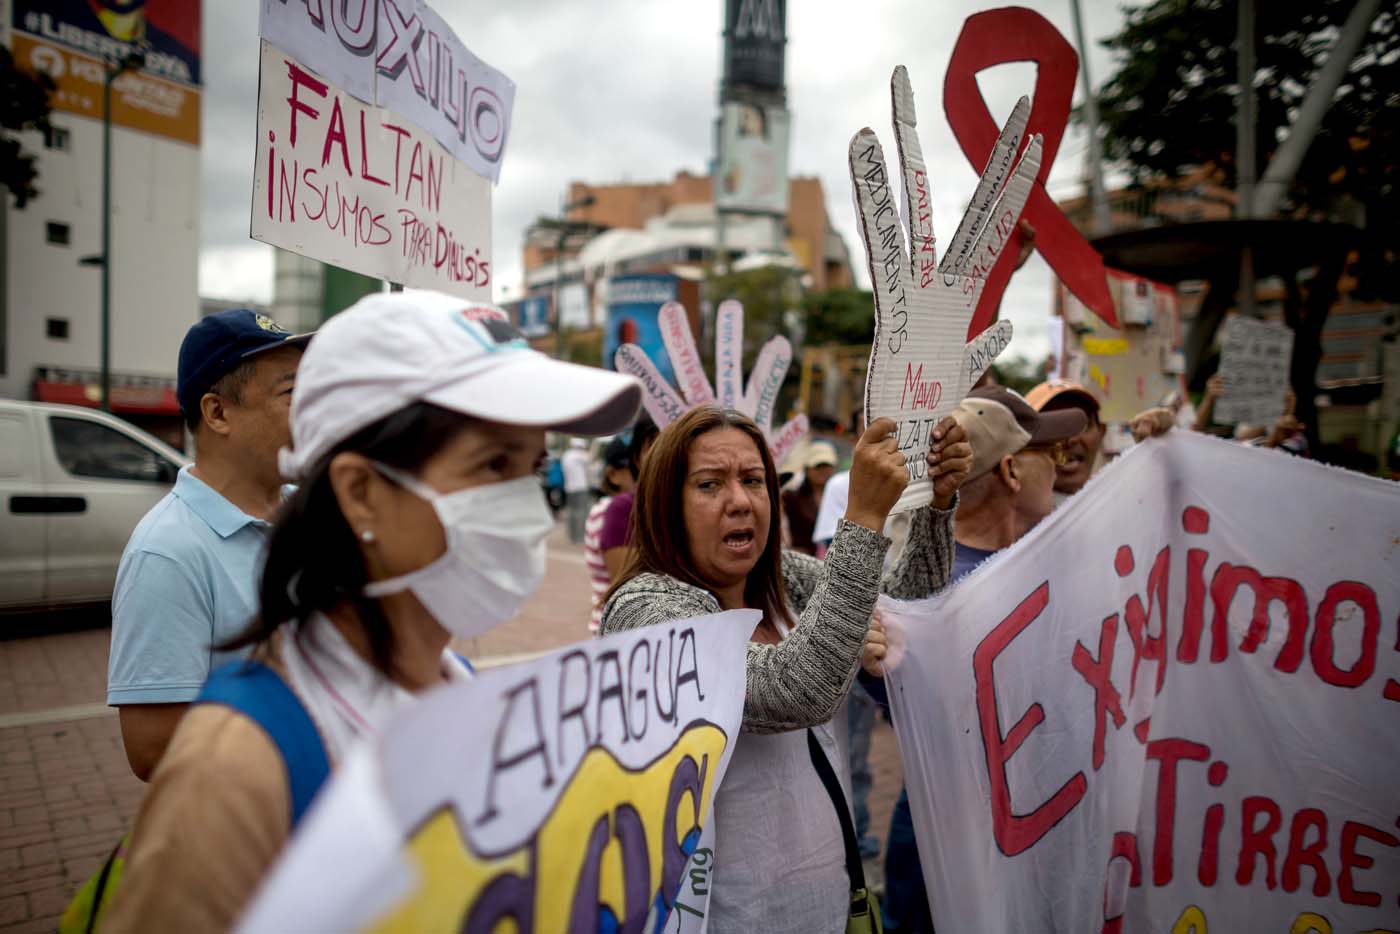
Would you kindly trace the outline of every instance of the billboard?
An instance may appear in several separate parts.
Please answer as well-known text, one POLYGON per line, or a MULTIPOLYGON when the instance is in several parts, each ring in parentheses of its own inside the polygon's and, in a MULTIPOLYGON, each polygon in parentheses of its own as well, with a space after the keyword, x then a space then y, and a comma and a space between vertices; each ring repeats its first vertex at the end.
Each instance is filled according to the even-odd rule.
POLYGON ((674 369, 664 346, 659 319, 660 308, 666 303, 677 299, 677 278, 671 275, 653 274, 612 277, 608 282, 608 316, 604 341, 602 365, 608 369, 616 369, 615 358, 618 348, 624 344, 635 344, 642 348, 661 374, 670 384, 675 382, 674 369))
POLYGON ((510 315, 512 322, 526 338, 535 338, 548 335, 551 331, 550 312, 550 296, 546 294, 530 296, 508 304, 506 308, 510 315))
POLYGON ((105 69, 134 53, 144 52, 144 67, 118 75, 112 83, 112 124, 191 144, 198 144, 200 137, 200 4, 179 0, 139 0, 120 6, 83 0, 14 0, 12 51, 17 68, 51 76, 58 87, 51 98, 52 109, 101 120, 105 69))
POLYGON ((784 86, 785 24, 786 0, 726 0, 725 37, 725 85, 730 86, 739 85, 766 90, 781 90, 784 86))
POLYGON ((718 180, 714 190, 716 207, 721 210, 786 215, 788 206, 788 165, 789 115, 786 109, 730 100, 722 105, 719 133, 719 167, 718 180))

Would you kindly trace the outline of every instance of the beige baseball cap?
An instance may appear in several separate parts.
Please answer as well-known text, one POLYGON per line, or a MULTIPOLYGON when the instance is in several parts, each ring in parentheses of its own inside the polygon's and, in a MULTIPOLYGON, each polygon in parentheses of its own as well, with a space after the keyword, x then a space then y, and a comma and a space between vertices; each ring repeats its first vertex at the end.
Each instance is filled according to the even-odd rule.
POLYGON ((810 444, 803 459, 803 467, 812 468, 824 465, 836 466, 838 457, 835 447, 827 441, 816 441, 810 444))
POLYGON ((973 461, 968 480, 974 479, 993 469, 1005 456, 1016 453, 1033 444, 1048 444, 1067 440, 1086 428, 1088 418, 1080 408, 1071 408, 1047 412, 1038 412, 1021 396, 1013 390, 998 385, 974 390, 958 405, 953 414, 966 433, 973 450, 973 461))

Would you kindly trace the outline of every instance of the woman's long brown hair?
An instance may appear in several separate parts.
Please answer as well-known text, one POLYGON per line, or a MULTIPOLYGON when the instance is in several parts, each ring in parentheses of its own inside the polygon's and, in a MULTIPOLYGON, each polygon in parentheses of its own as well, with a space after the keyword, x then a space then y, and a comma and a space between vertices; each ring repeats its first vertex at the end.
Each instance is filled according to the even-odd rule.
POLYGON ((771 625, 790 621, 781 574, 781 504, 777 470, 762 432, 752 420, 738 412, 708 405, 694 408, 661 432, 644 460, 637 486, 630 527, 632 547, 630 558, 606 596, 604 602, 633 578, 644 573, 662 574, 709 591, 712 585, 700 577, 689 549, 684 519, 683 493, 689 470, 689 452, 695 440, 709 431, 737 428, 753 441, 762 459, 770 508, 770 524, 766 543, 757 563, 750 572, 745 589, 745 601, 748 607, 762 610, 771 625))

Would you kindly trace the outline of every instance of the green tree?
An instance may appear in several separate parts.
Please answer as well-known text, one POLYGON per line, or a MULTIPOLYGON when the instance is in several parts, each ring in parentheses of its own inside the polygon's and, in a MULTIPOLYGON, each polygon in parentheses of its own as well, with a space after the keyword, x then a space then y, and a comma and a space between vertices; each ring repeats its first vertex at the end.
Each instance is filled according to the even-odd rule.
MULTIPOLYGON (((780 334, 790 340, 798 357, 789 368, 779 397, 779 412, 789 412, 797 396, 800 383, 800 349, 804 338, 801 332, 801 316, 787 313, 800 305, 800 285, 792 269, 778 266, 765 267, 726 274, 713 274, 706 280, 705 295, 712 309, 728 299, 738 300, 744 307, 743 366, 746 379, 764 343, 780 334)), ((700 352, 708 373, 714 374, 713 338, 700 342, 700 352)))
MULTIPOLYGON (((1126 6, 1123 29, 1103 43, 1116 54, 1115 67, 1098 94, 1106 156, 1142 184, 1205 167, 1229 185, 1236 179, 1237 4, 1231 0, 1153 0, 1126 6)), ((1388 0, 1372 23, 1289 189, 1284 216, 1358 223, 1366 230, 1352 274, 1358 278, 1358 297, 1400 300, 1400 161, 1395 158, 1400 122, 1400 6, 1388 0)), ((1327 56, 1355 0, 1256 0, 1257 176, 1284 140, 1311 83, 1327 56)), ((1299 418, 1315 427, 1313 402, 1323 323, 1335 299, 1346 256, 1334 245, 1319 243, 1317 268, 1286 280, 1285 318, 1296 332, 1292 382, 1299 399, 1299 418)), ((1211 282, 1210 315, 1203 307, 1202 320, 1217 322, 1237 285, 1236 281, 1211 282)))
POLYGON ((27 130, 49 131, 50 94, 56 89, 52 78, 45 74, 35 75, 17 69, 9 48, 0 47, 0 159, 0 182, 14 196, 16 209, 23 209, 31 198, 36 197, 40 191, 35 184, 38 174, 35 164, 35 156, 26 152, 15 134, 27 130))
POLYGON ((869 344, 872 339, 874 323, 873 297, 871 292, 853 288, 834 288, 819 292, 810 293, 802 299, 801 308, 804 313, 805 327, 804 343, 812 346, 828 344, 849 345, 869 344))
POLYGON ((1032 388, 1045 380, 1048 359, 1037 363, 1024 356, 1019 355, 999 359, 991 365, 990 370, 997 383, 1024 395, 1032 388))

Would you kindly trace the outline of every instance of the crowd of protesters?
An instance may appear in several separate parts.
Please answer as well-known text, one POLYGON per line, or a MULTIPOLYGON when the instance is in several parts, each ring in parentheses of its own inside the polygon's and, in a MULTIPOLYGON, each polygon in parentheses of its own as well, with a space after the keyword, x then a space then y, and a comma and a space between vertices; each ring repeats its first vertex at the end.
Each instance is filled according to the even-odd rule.
MULTIPOLYGON (((909 475, 888 418, 858 426, 848 465, 827 439, 805 445, 786 484, 759 428, 742 413, 700 405, 661 430, 640 412, 641 388, 631 377, 555 361, 531 349, 499 312, 432 292, 370 295, 310 335, 293 335, 247 310, 211 314, 188 331, 179 356, 178 396, 197 456, 130 538, 114 595, 109 691, 133 772, 150 786, 133 831, 113 859, 121 864, 74 903, 110 930, 227 929, 276 858, 313 796, 352 748, 431 687, 472 677, 471 664, 448 647, 510 619, 545 577, 544 539, 555 525, 539 481, 547 430, 572 438, 562 460, 570 537, 583 546, 593 598, 589 630, 605 635, 741 607, 763 612, 748 647, 742 730, 714 807, 717 845, 726 855, 713 876, 712 930, 842 930, 856 889, 842 828, 851 812, 860 858, 880 856, 869 814, 869 741, 883 694, 884 629, 874 609, 880 593, 910 600, 939 592, 1018 540, 1070 497, 1080 496, 1105 460, 1106 425, 1094 394, 1069 381, 1048 381, 1022 396, 987 379, 934 429, 928 460, 932 503, 892 517, 909 475)), ((884 854, 885 931, 932 931, 906 794, 898 798, 884 854)), ((1307 454, 1292 406, 1275 425, 1237 428, 1240 442, 1307 454)), ((1134 438, 1163 434, 1182 421, 1180 399, 1131 420, 1134 438)), ((1196 429, 1210 430, 1218 376, 1193 412, 1196 429)))

